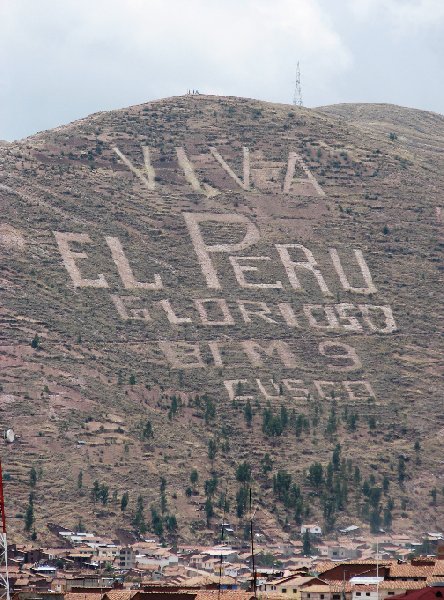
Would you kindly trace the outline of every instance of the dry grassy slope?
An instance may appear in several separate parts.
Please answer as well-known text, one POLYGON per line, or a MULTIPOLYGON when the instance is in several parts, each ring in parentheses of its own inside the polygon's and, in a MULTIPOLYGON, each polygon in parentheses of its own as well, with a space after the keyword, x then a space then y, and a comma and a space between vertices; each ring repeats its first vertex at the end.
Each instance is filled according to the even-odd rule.
MULTIPOLYGON (((390 494, 395 500, 394 529, 414 531, 442 527, 443 495, 438 493, 438 507, 430 506, 430 488, 443 488, 442 442, 444 434, 438 339, 440 296, 439 268, 442 191, 442 117, 428 113, 378 105, 326 107, 314 110, 242 99, 201 96, 173 98, 92 116, 0 148, 2 297, 1 308, 1 426, 14 428, 20 441, 2 448, 4 468, 12 478, 6 485, 7 509, 14 538, 23 539, 23 520, 13 517, 26 509, 30 466, 43 470, 36 489, 36 528, 41 539, 50 542, 46 521, 74 527, 80 516, 86 526, 106 532, 131 525, 112 502, 101 511, 88 497, 94 479, 130 495, 130 515, 140 492, 148 505, 159 500, 159 475, 167 477, 168 509, 177 514, 182 538, 207 537, 202 512, 195 509, 204 496, 184 497, 192 466, 200 471, 199 491, 213 467, 232 501, 230 519, 234 524, 235 466, 245 458, 254 465, 256 494, 262 499, 257 524, 274 537, 286 537, 296 530, 291 513, 284 532, 285 511, 260 473, 259 461, 267 451, 275 458, 274 471, 285 467, 303 488, 312 520, 322 519, 319 501, 306 481, 305 471, 316 459, 326 465, 336 442, 341 441, 343 454, 380 483, 384 474, 391 479, 390 494), (283 280, 284 290, 239 289, 226 255, 213 255, 223 290, 209 290, 202 275, 181 212, 235 213, 249 217, 261 231, 261 241, 241 254, 274 257, 260 271, 266 281, 283 280), (234 303, 239 299, 265 302, 275 310, 276 302, 291 302, 300 317, 302 304, 334 302, 390 304, 400 331, 387 335, 315 330, 302 318, 299 330, 257 319, 245 325, 234 303), (287 393, 271 403, 312 417, 317 403, 322 421, 312 432, 297 439, 291 431, 272 441, 260 432, 264 397, 249 383, 242 392, 254 396, 253 429, 244 426, 243 401, 229 402, 223 379, 242 379, 280 382, 285 376, 304 380, 311 390, 311 401, 293 401, 287 393), (312 380, 352 380, 366 378, 376 392, 376 401, 337 399, 339 415, 347 408, 359 413, 358 429, 350 433, 342 422, 334 440, 324 435, 332 399, 316 400, 312 380), (208 368, 180 370, 169 367, 154 344, 156 340, 234 340, 225 366, 215 368, 207 344, 202 349, 208 368), (300 275, 306 292, 292 291, 272 244, 302 243, 314 253, 334 298, 325 300, 311 276, 300 275), (88 261, 79 260, 84 278, 105 274, 110 289, 75 288, 61 260, 52 231, 87 233, 94 242, 80 249, 88 252, 88 261), (328 256, 329 247, 338 247, 348 273, 354 262, 350 248, 362 249, 379 292, 370 299, 342 290, 328 256), (252 339, 285 339, 296 351, 299 368, 288 370, 277 360, 253 369, 234 341, 252 339), (289 150, 298 151, 326 193, 325 197, 301 195, 300 185, 289 196, 280 193, 289 150), (161 273, 165 291, 124 290, 103 236, 119 237, 138 281, 152 281, 154 273, 161 273), (316 348, 326 339, 348 343, 355 348, 364 365, 357 372, 333 373, 316 348), (218 328, 201 326, 192 310, 192 298, 226 298, 237 325, 218 328), (249 146, 255 185, 253 192, 243 192, 208 153, 213 145, 241 177, 242 146, 249 146), (224 191, 210 199, 192 191, 176 161, 176 146, 184 146, 202 181, 224 191), (152 322, 120 320, 109 293, 140 296, 150 310, 152 322), (150 146, 157 180, 152 192, 114 155, 115 144, 137 167, 142 164, 141 144, 150 146), (193 315, 193 324, 170 326, 157 301, 168 297, 182 315, 193 315), (189 399, 206 392, 217 406, 216 421, 206 424, 198 407, 189 406, 189 399), (211 465, 206 455, 209 438, 230 442, 211 465), (396 484, 399 454, 407 456, 407 481, 403 489, 396 484), (140 423, 148 419, 153 423, 154 441, 146 445, 140 438, 140 423), (168 420, 172 394, 182 395, 184 405, 174 419, 168 420), (43 339, 39 351, 29 347, 35 332, 43 339), (415 462, 414 441, 421 442, 420 465, 415 462), (370 434, 367 417, 377 418, 377 429, 370 434), (83 470, 84 490, 77 492, 77 475, 83 470), (128 385, 130 374, 136 375, 136 385, 128 385), (408 499, 406 510, 400 510, 402 499, 408 499), (119 370, 125 383, 117 385, 119 370)), ((338 514, 338 524, 356 520, 358 501, 351 485, 348 508, 338 514)), ((211 227, 214 239, 239 241, 244 230, 211 227)))

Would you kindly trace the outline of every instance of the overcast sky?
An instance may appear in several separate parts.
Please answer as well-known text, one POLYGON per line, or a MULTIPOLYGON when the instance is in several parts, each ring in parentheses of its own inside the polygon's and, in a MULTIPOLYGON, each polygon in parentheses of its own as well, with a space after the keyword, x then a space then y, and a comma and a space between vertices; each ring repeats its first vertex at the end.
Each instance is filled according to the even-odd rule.
POLYGON ((343 102, 387 102, 444 113, 444 0, 0 0, 0 139, 14 140, 65 123, 98 111, 124 107, 162 97, 184 94, 188 88, 196 88, 202 93, 253 97, 264 100, 291 103, 293 98, 296 62, 300 61, 304 106, 314 106, 343 102))

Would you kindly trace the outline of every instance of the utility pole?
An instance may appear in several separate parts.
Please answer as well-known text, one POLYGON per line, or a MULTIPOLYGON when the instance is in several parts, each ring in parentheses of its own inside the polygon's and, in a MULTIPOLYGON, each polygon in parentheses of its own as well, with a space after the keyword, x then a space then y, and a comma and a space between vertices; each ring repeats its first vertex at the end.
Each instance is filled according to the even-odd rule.
POLYGON ((4 505, 3 480, 1 459, 0 462, 0 600, 10 600, 9 579, 8 573, 7 554, 6 519, 4 505))
POLYGON ((293 102, 293 105, 298 106, 303 106, 302 93, 301 81, 300 68, 299 62, 298 60, 296 69, 295 86, 293 102))

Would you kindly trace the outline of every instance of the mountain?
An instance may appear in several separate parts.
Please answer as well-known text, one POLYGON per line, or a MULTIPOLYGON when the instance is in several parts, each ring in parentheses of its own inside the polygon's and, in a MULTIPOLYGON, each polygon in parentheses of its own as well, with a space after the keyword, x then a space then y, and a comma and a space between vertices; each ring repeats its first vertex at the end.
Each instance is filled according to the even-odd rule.
POLYGON ((439 339, 444 124, 441 115, 384 105, 343 105, 310 109, 239 98, 187 95, 100 114, 0 147, 1 369, 0 415, 3 429, 13 428, 16 438, 2 447, 7 516, 12 538, 20 542, 34 531, 42 543, 52 543, 56 527, 86 527, 117 536, 124 531, 144 531, 144 525, 167 538, 208 541, 217 538, 220 520, 228 521, 242 538, 251 487, 257 529, 269 540, 285 540, 298 534, 301 522, 319 522, 328 532, 354 522, 416 534, 439 528, 444 501, 442 371, 439 339), (127 491, 129 505, 121 511, 121 498, 127 491))

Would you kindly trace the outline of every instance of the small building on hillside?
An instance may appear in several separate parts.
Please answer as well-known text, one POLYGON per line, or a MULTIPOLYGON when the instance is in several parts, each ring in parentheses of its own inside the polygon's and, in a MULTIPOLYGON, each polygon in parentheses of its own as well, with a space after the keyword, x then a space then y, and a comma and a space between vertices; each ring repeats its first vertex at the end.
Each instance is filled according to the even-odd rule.
POLYGON ((321 536, 322 534, 322 529, 319 525, 315 524, 305 524, 301 525, 301 530, 300 530, 302 535, 306 533, 307 531, 310 535, 317 536, 321 536))

